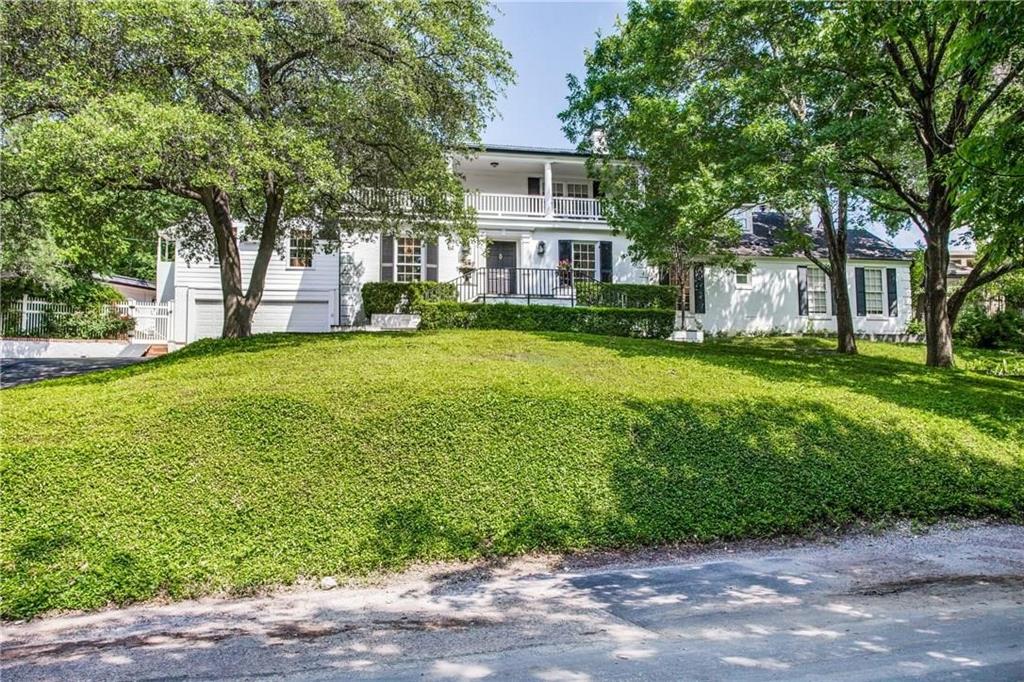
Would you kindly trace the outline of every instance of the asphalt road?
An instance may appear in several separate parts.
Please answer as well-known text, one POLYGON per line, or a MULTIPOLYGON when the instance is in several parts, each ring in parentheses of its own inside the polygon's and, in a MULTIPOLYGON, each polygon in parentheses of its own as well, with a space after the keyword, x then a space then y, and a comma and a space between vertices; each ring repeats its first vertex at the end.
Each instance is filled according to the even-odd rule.
POLYGON ((0 388, 6 388, 45 379, 69 376, 129 365, 148 360, 150 358, 138 357, 116 357, 112 358, 54 358, 4 359, 0 360, 0 388))
POLYGON ((971 525, 957 529, 939 528, 919 537, 905 529, 879 536, 860 535, 825 544, 703 552, 662 550, 633 556, 537 557, 490 565, 427 567, 374 587, 308 588, 243 600, 207 600, 44 619, 3 627, 2 679, 288 679, 500 679, 557 680, 656 679, 784 680, 951 679, 1018 680, 1024 678, 1024 527, 971 525))

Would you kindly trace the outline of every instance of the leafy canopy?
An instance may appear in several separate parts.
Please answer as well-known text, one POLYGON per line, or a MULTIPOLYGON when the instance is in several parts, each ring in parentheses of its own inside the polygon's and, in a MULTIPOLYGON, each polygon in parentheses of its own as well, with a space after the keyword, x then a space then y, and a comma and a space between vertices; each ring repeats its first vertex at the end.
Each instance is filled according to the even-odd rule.
MULTIPOLYGON (((211 0, 100 0, 93 2, 18 3, 5 7, 3 106, 10 128, 4 143, 5 197, 11 201, 43 191, 71 194, 152 190, 202 203, 203 191, 214 186, 230 197, 230 210, 243 220, 244 237, 260 237, 267 229, 269 215, 279 210, 283 222, 299 220, 331 229, 324 234, 367 233, 407 221, 415 207, 417 230, 433 234, 469 231, 472 221, 460 199, 461 186, 446 166, 446 152, 478 143, 478 132, 493 109, 497 91, 512 77, 505 52, 488 31, 491 22, 481 2, 431 2, 345 3, 322 0, 288 3, 265 0, 222 2, 211 0), (417 196, 415 204, 375 199, 356 189, 387 186, 417 196)), ((195 220, 197 242, 209 241, 209 225, 195 220)))

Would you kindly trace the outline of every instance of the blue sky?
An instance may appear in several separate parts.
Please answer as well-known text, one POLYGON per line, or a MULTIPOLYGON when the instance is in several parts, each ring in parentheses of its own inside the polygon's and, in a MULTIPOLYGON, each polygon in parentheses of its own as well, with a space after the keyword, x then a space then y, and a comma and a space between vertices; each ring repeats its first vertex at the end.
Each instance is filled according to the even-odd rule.
MULTIPOLYGON (((512 64, 516 71, 516 83, 510 87, 498 105, 501 116, 490 123, 483 137, 485 143, 543 147, 570 148, 574 146, 564 137, 557 115, 566 105, 566 73, 584 75, 584 51, 593 47, 598 32, 607 34, 613 31, 616 17, 626 13, 626 2, 498 2, 493 31, 512 55, 512 64)), ((920 234, 907 228, 892 241, 901 248, 913 247, 920 234)), ((871 231, 881 236, 888 238, 881 226, 870 226, 871 231)))
POLYGON ((625 13, 626 3, 596 2, 500 2, 497 6, 493 31, 511 53, 513 65, 517 73, 517 83, 510 87, 498 107, 502 116, 490 124, 483 138, 486 143, 531 146, 569 148, 573 146, 564 136, 557 115, 566 105, 566 74, 571 72, 582 77, 584 70, 584 50, 593 47, 598 29, 607 34, 613 29, 616 15, 625 13))

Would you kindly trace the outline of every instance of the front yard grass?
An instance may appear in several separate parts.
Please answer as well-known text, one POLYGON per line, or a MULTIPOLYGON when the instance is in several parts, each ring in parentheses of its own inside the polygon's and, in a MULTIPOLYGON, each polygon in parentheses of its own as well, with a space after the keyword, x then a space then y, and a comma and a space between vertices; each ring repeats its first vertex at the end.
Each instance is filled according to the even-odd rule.
POLYGON ((1019 521, 1024 517, 1024 382, 965 371, 935 371, 921 366, 923 348, 863 343, 861 357, 838 357, 824 339, 756 339, 689 345, 584 335, 498 331, 450 331, 404 335, 274 335, 237 342, 205 341, 158 360, 123 369, 5 390, 2 399, 0 598, 7 618, 165 596, 177 598, 222 591, 241 592, 306 576, 348 575, 401 567, 413 561, 554 550, 767 536, 859 520, 994 515, 1019 521))

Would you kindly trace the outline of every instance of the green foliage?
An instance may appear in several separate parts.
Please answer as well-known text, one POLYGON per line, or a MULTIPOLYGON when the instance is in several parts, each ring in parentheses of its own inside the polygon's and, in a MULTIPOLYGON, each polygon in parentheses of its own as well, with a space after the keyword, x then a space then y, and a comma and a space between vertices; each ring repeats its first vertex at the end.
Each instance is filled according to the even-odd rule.
MULTIPOLYGON (((266 264, 294 225, 335 244, 341 234, 369 234, 403 227, 425 237, 475 234, 473 215, 462 200, 463 186, 447 165, 450 154, 475 148, 501 89, 512 77, 506 53, 489 31, 492 21, 483 1, 349 3, 327 0, 281 3, 90 0, 48 0, 4 6, 2 105, 7 121, 0 152, 4 173, 5 222, 16 219, 57 261, 64 249, 51 224, 64 219, 40 194, 89 207, 126 195, 154 193, 188 207, 194 214, 174 227, 187 251, 219 252, 226 299, 258 305, 266 264), (261 243, 250 281, 244 284, 234 245, 235 233, 261 243)), ((108 227, 120 237, 123 220, 106 221, 100 211, 86 232, 108 227)), ((233 334, 248 334, 248 316, 240 313, 225 322, 233 334)))
POLYGON ((4 617, 21 618, 56 609, 95 608, 162 596, 176 599, 217 592, 240 592, 310 576, 357 574, 424 561, 577 549, 771 536, 894 516, 926 520, 950 514, 1024 519, 1024 395, 1019 381, 922 367, 923 348, 863 342, 860 357, 840 357, 821 339, 744 339, 693 345, 586 335, 500 330, 406 334, 270 335, 241 340, 199 342, 177 353, 133 367, 4 390, 0 421, 3 485, 0 489, 0 595, 4 617))
POLYGON ((446 282, 418 281, 406 283, 380 282, 369 282, 364 284, 361 291, 362 295, 363 309, 366 315, 378 314, 409 313, 421 300, 443 301, 447 300, 454 301, 458 297, 454 283, 446 282))
POLYGON ((575 284, 577 303, 581 306, 673 309, 675 305, 678 292, 677 288, 672 286, 604 283, 581 281, 575 284))
POLYGON ((673 310, 575 307, 538 305, 494 304, 473 304, 449 302, 425 303, 416 306, 415 311, 421 315, 421 329, 471 328, 476 329, 506 329, 528 331, 549 331, 586 333, 639 338, 667 338, 673 331, 674 315, 673 310))
POLYGON ((958 317, 954 331, 955 337, 974 348, 1005 349, 1024 351, 1024 314, 1012 309, 1001 311, 990 315, 981 307, 970 305, 964 309, 958 317))
POLYGON ((4 314, 3 319, 4 327, 1 333, 7 337, 21 337, 79 339, 126 339, 135 326, 135 319, 105 308, 100 302, 75 307, 71 312, 48 311, 44 313, 40 324, 27 331, 21 329, 21 318, 19 314, 4 314))

